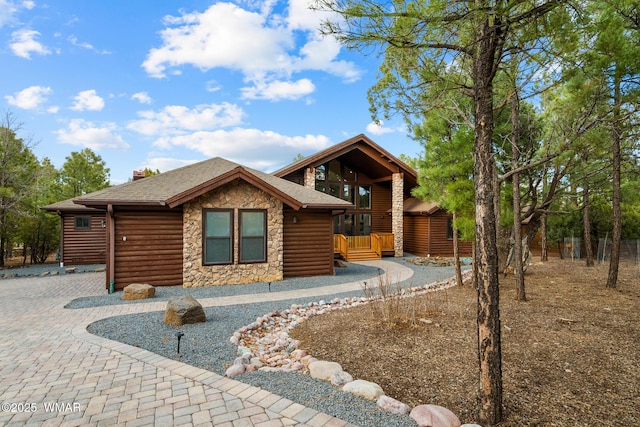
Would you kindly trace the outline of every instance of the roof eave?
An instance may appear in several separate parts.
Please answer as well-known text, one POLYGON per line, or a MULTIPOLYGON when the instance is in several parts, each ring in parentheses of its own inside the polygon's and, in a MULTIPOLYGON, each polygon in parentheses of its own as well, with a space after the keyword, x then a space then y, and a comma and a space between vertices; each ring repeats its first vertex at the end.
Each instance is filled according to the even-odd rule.
POLYGON ((240 165, 228 172, 173 197, 169 198, 166 202, 168 206, 172 208, 179 205, 194 199, 199 196, 219 187, 236 179, 241 179, 275 197, 296 210, 298 210, 303 207, 303 203, 276 188, 249 172, 241 166, 240 165))
POLYGON ((357 208, 352 204, 348 205, 338 204, 307 204, 302 207, 307 210, 347 210, 357 208))
POLYGON ((273 175, 279 177, 283 177, 302 168, 311 166, 317 163, 322 163, 326 157, 342 154, 344 150, 351 145, 355 145, 358 141, 363 141, 373 149, 381 154, 392 162, 397 164, 403 172, 407 173, 417 180, 417 172, 376 143, 364 134, 360 134, 356 136, 335 145, 285 167, 274 172, 273 175))
POLYGON ((131 200, 84 200, 80 199, 73 202, 88 207, 105 207, 109 205, 116 206, 163 206, 161 207, 168 206, 166 202, 162 200, 139 201, 131 200))

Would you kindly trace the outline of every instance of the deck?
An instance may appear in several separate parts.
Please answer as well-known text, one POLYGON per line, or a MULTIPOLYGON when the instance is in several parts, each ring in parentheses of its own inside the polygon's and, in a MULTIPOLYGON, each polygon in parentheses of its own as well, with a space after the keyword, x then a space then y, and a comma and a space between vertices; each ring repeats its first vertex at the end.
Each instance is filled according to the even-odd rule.
POLYGON ((383 253, 394 251, 394 235, 391 233, 373 233, 368 236, 347 236, 340 234, 334 234, 334 253, 346 261, 350 262, 355 261, 372 260, 381 259, 383 253))

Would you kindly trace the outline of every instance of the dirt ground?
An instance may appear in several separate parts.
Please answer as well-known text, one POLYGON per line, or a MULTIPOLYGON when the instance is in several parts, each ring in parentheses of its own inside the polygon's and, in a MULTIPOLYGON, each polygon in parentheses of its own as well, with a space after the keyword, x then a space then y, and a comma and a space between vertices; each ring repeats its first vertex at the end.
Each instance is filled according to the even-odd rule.
MULTIPOLYGON (((504 420, 499 426, 640 426, 640 267, 636 264, 621 264, 617 289, 605 289, 608 265, 587 268, 583 261, 552 259, 544 263, 534 261, 525 275, 528 302, 515 302, 515 284, 513 275, 500 280, 504 420)), ((476 291, 468 285, 380 306, 363 306, 315 317, 295 329, 292 335, 302 342, 301 346, 317 358, 339 362, 354 377, 378 383, 387 394, 412 406, 420 404, 437 404, 449 408, 465 423, 474 422, 478 371, 476 327, 476 291)))

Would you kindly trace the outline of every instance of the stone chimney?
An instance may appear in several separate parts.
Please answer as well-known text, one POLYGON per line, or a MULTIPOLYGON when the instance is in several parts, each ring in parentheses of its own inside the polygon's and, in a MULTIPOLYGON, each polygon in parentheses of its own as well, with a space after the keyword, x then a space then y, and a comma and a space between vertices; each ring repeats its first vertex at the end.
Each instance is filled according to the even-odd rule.
POLYGON ((133 173, 133 181, 136 181, 145 178, 145 174, 144 171, 134 170, 133 173))

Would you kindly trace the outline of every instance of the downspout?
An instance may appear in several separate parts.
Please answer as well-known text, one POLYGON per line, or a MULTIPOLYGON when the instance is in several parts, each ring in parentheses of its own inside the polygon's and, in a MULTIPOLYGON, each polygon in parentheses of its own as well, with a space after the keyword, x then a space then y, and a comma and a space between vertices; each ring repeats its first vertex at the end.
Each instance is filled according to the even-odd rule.
POLYGON ((60 211, 56 211, 59 215, 61 220, 60 224, 61 224, 60 228, 59 259, 59 263, 60 267, 64 267, 64 216, 62 212, 60 211))
POLYGON ((108 223, 108 231, 109 247, 108 260, 109 264, 108 267, 107 282, 106 284, 109 291, 111 294, 115 289, 115 224, 113 208, 112 204, 109 204, 107 208, 108 216, 107 215, 108 223))

